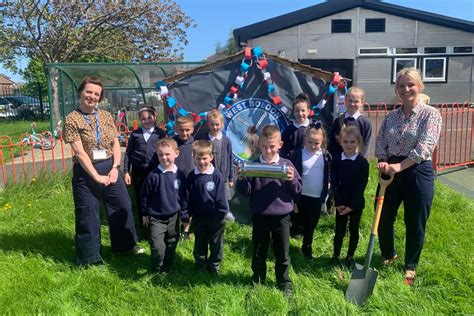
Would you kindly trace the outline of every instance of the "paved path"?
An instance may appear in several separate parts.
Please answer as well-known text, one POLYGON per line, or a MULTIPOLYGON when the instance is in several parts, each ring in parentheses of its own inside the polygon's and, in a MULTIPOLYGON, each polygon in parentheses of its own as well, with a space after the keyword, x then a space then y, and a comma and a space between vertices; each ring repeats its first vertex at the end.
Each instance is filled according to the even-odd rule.
MULTIPOLYGON (((66 173, 72 169, 72 152, 70 145, 57 141, 56 145, 53 150, 42 150, 37 148, 32 150, 29 148, 25 148, 25 155, 14 158, 14 163, 10 162, 4 164, 4 167, 0 166, 0 189, 4 187, 6 183, 13 183, 15 178, 17 182, 30 181, 35 175, 40 175, 43 173, 53 173, 53 171, 56 167, 57 173, 66 173)), ((125 147, 121 147, 122 153, 121 157, 123 162, 125 150, 125 147)))
POLYGON ((450 170, 442 171, 438 172, 438 179, 442 182, 463 195, 474 200, 474 166, 469 167, 462 167, 450 170))

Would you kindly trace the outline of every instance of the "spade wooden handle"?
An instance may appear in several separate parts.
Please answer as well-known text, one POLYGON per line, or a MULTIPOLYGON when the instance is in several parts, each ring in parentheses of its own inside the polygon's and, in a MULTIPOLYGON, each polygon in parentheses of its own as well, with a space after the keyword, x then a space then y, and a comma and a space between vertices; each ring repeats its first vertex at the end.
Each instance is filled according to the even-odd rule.
POLYGON ((393 174, 389 175, 388 174, 384 174, 380 172, 379 175, 379 182, 380 188, 376 201, 376 211, 374 216, 374 220, 371 231, 371 234, 375 236, 379 233, 377 232, 383 205, 385 192, 387 187, 392 183, 394 176, 393 174))

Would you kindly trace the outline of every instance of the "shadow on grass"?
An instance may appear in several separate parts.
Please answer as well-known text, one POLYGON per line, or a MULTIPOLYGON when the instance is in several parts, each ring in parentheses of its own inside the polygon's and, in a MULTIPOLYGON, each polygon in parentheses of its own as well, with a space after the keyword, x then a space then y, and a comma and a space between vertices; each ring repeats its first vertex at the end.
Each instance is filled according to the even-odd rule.
POLYGON ((0 249, 4 251, 13 252, 17 252, 26 255, 30 254, 39 255, 50 258, 59 263, 75 266, 74 261, 75 256, 74 245, 74 239, 69 235, 61 231, 49 231, 34 234, 10 233, 0 234, 0 249))
MULTIPOLYGON (((238 237, 230 239, 226 239, 225 242, 232 252, 241 254, 242 255, 246 258, 248 259, 252 259, 253 255, 253 247, 251 237, 242 236, 238 236, 238 237)), ((269 251, 269 252, 272 251, 272 244, 270 244, 269 251)))
POLYGON ((198 271, 195 267, 194 261, 176 254, 174 261, 173 266, 170 272, 166 274, 154 274, 151 281, 155 286, 170 287, 181 289, 187 287, 192 287, 201 285, 210 286, 217 284, 222 284, 234 286, 238 285, 245 286, 249 285, 251 280, 250 275, 245 275, 224 269, 218 277, 212 275, 206 271, 198 271))

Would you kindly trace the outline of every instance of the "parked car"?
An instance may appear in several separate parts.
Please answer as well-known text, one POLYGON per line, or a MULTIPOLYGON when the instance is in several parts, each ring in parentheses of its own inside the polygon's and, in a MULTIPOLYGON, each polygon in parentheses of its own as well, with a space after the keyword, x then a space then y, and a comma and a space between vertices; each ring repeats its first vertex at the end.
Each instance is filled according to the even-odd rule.
POLYGON ((143 106, 144 102, 142 94, 134 90, 120 90, 113 93, 116 95, 107 95, 108 98, 113 101, 112 104, 116 107, 122 108, 124 107, 130 110, 137 110, 143 106))
POLYGON ((43 112, 41 112, 41 105, 40 101, 32 97, 28 96, 8 96, 3 98, 7 100, 12 103, 12 108, 16 117, 22 119, 35 119, 39 117, 49 115, 50 111, 49 110, 49 104, 43 101, 43 112))
POLYGON ((14 108, 12 103, 10 101, 3 97, 0 97, 0 118, 11 118, 16 117, 17 113, 17 112, 14 108))

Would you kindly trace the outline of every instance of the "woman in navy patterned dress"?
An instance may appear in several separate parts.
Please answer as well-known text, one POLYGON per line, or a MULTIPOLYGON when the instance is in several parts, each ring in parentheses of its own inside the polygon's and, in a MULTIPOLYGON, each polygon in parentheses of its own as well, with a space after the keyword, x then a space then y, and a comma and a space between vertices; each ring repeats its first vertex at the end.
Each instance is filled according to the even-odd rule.
POLYGON ((378 160, 377 167, 381 172, 395 174, 394 180, 386 191, 382 213, 378 230, 381 251, 386 266, 398 258, 394 245, 394 225, 398 209, 402 201, 404 205, 404 221, 406 226, 405 277, 405 284, 412 285, 416 275, 415 271, 420 257, 424 241, 426 225, 430 213, 434 192, 434 172, 431 161, 432 153, 436 146, 439 138, 442 121, 441 116, 438 110, 424 103, 419 94, 425 89, 419 73, 415 68, 407 68, 398 72, 395 87, 395 91, 402 103, 401 107, 389 113, 382 124, 376 142, 376 156, 378 160))

